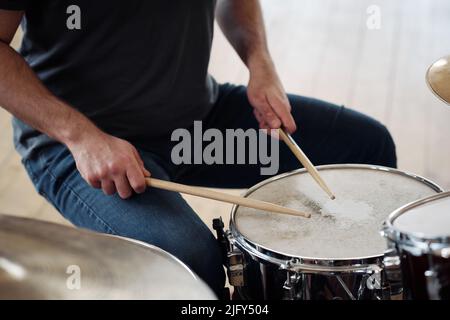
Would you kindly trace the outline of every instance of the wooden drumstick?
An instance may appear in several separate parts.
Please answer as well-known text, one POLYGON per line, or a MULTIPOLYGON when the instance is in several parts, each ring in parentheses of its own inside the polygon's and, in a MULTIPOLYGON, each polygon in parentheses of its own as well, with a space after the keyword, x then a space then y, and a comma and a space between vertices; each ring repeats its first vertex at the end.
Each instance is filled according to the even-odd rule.
POLYGON ((321 177, 318 171, 295 141, 290 134, 288 134, 285 130, 280 128, 279 130, 280 136, 308 172, 318 184, 329 196, 333 200, 336 198, 324 181, 321 177))
POLYGON ((190 186, 153 178, 146 178, 146 182, 148 186, 161 189, 178 192, 210 199, 256 209, 266 211, 274 212, 282 214, 305 217, 306 218, 310 218, 311 214, 302 212, 275 204, 263 201, 232 195, 225 193, 219 192, 197 187, 190 186))

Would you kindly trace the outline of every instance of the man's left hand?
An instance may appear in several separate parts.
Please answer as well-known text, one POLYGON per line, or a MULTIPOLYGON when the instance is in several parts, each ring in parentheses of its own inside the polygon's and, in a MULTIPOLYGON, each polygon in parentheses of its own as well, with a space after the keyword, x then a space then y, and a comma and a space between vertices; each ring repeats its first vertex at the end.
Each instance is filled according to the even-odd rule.
POLYGON ((258 122, 261 129, 276 129, 283 127, 290 133, 296 132, 296 125, 291 113, 291 107, 284 89, 273 65, 267 64, 250 71, 250 79, 247 90, 247 95, 250 103, 254 108, 254 114, 258 122))

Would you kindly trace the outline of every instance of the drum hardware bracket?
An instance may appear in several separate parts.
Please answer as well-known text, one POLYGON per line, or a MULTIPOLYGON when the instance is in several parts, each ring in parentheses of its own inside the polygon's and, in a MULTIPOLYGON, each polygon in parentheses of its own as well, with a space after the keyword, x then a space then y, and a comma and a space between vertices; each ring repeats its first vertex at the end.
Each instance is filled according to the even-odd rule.
POLYGON ((230 285, 237 287, 241 287, 245 286, 244 278, 245 264, 244 256, 241 251, 231 244, 230 238, 231 234, 224 232, 224 224, 221 217, 213 220, 213 228, 217 234, 217 239, 220 245, 222 251, 223 259, 227 272, 230 285))
POLYGON ((430 252, 435 256, 440 257, 446 259, 450 258, 450 247, 446 247, 442 248, 442 247, 435 248, 434 249, 432 244, 429 245, 429 250, 426 252, 430 252))
POLYGON ((219 242, 219 246, 222 252, 222 255, 223 261, 227 261, 226 259, 231 246, 229 241, 227 235, 224 230, 224 224, 221 216, 220 218, 213 219, 213 222, 212 226, 215 231, 216 231, 217 237, 217 241, 219 242))
POLYGON ((228 253, 227 265, 228 263, 228 276, 230 285, 237 287, 242 287, 245 285, 244 278, 244 272, 245 266, 243 254, 237 250, 228 253))
MULTIPOLYGON (((375 290, 377 294, 373 295, 379 300, 391 300, 391 297, 398 292, 402 293, 401 282, 399 287, 394 294, 393 292, 391 284, 388 280, 385 272, 376 272, 376 273, 368 277, 365 283, 367 288, 370 290, 375 290)), ((361 294, 358 295, 361 296, 361 294)))
POLYGON ((403 285, 402 274, 400 265, 401 261, 399 256, 396 254, 395 250, 387 250, 383 259, 384 279, 384 286, 391 294, 393 296, 402 294, 403 290, 403 285))
POLYGON ((439 280, 436 272, 431 270, 427 270, 424 274, 426 278, 426 283, 427 287, 428 295, 431 300, 440 300, 439 292, 441 288, 439 280))
POLYGON ((300 298, 299 295, 297 288, 298 288, 298 285, 301 280, 301 275, 297 273, 293 273, 287 272, 287 278, 283 286, 283 288, 285 291, 286 297, 285 295, 285 300, 296 300, 300 298))
POLYGON ((448 248, 444 248, 440 250, 440 254, 442 258, 450 258, 450 247, 446 247, 448 248))

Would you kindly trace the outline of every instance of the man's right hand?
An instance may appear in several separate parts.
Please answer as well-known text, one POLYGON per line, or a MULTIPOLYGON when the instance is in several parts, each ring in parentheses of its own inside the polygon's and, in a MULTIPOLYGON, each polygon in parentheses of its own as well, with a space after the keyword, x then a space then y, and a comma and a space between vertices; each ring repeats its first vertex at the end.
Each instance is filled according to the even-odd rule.
POLYGON ((69 145, 68 146, 76 162, 77 167, 83 178, 94 188, 101 188, 105 194, 110 195, 118 193, 121 198, 125 199, 130 197, 134 192, 139 193, 143 193, 146 188, 146 184, 145 177, 150 176, 150 172, 144 168, 144 164, 136 148, 127 141, 117 138, 102 132, 96 133, 69 145))

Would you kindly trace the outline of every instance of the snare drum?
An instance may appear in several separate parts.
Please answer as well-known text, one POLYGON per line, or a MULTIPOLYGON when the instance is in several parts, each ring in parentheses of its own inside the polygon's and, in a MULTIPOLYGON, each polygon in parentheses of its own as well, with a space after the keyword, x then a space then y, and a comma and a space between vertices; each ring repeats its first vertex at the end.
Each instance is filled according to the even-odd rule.
POLYGON ((450 300, 450 192, 444 192, 409 204, 393 212, 385 223, 383 233, 388 240, 388 244, 400 257, 404 288, 404 298, 409 299, 437 299, 450 300))
POLYGON ((400 274, 398 265, 383 262, 386 245, 379 231, 387 216, 396 209, 410 202, 442 191, 437 185, 423 178, 396 170, 382 167, 363 165, 331 165, 317 167, 321 175, 336 195, 336 200, 330 200, 304 169, 277 176, 262 182, 249 190, 245 196, 278 204, 311 213, 310 219, 265 212, 238 206, 232 208, 230 229, 227 233, 229 244, 228 260, 229 280, 243 299, 388 299, 391 295, 391 288, 400 285, 388 282, 388 274, 400 274))

